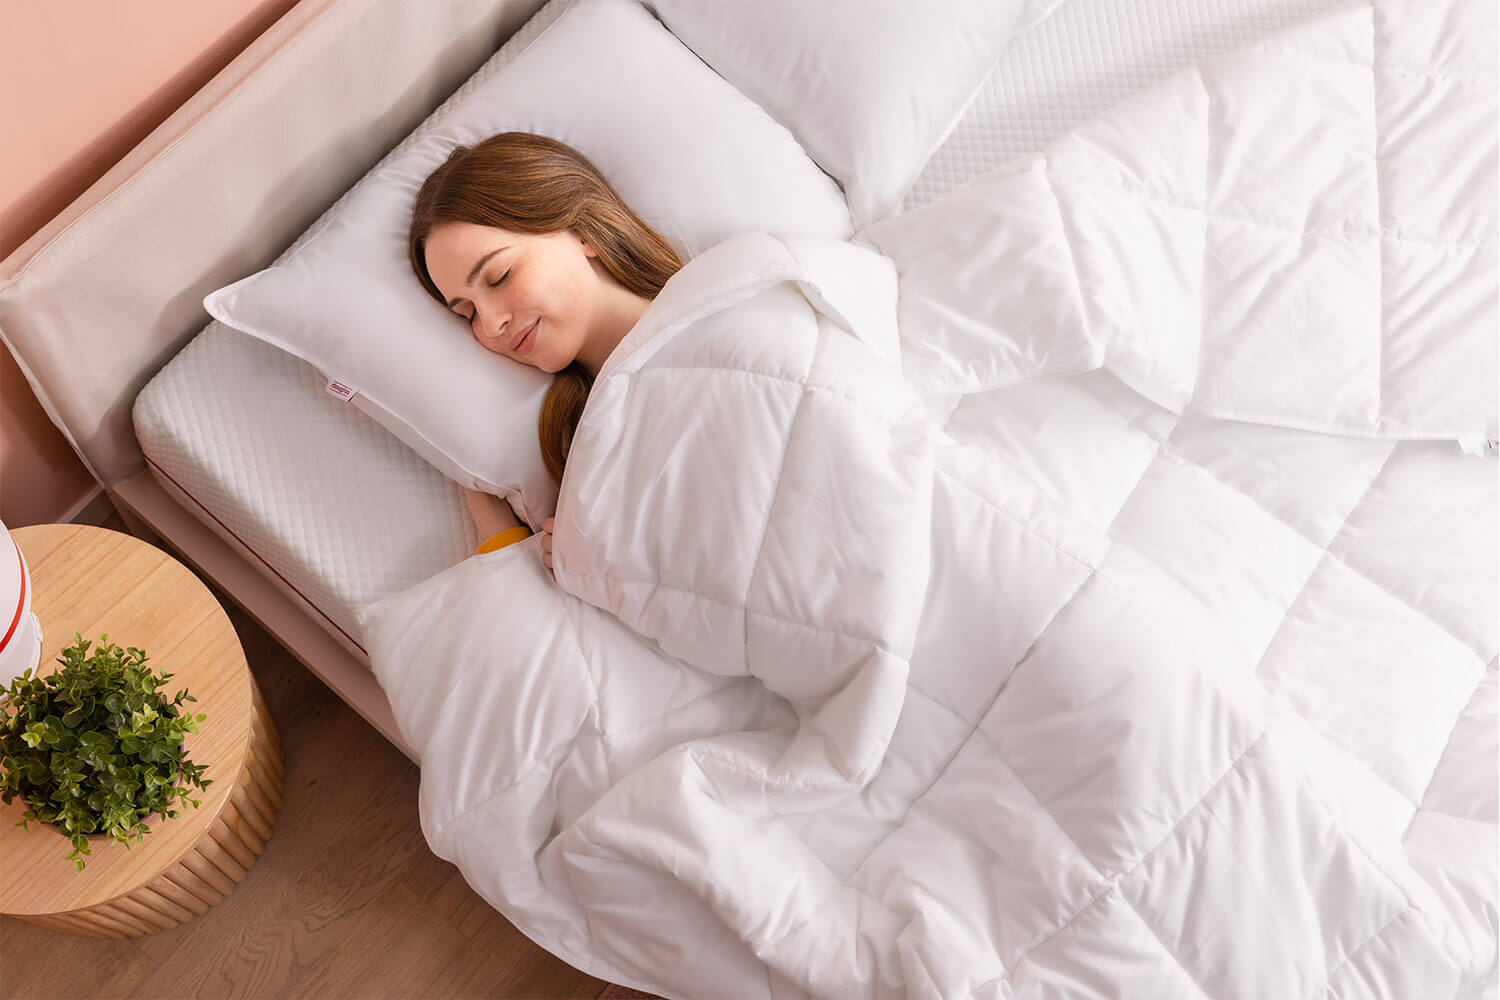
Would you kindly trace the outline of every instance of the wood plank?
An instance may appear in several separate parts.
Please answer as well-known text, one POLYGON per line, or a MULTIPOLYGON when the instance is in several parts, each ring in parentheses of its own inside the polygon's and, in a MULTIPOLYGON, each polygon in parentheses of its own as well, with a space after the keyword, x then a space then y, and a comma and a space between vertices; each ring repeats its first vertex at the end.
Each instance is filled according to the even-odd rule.
POLYGON ((154 962, 137 947, 138 939, 84 937, 53 930, 10 917, 0 918, 0 953, 3 957, 3 972, 0 976, 0 998, 103 997, 121 996, 129 992, 153 970, 154 962))

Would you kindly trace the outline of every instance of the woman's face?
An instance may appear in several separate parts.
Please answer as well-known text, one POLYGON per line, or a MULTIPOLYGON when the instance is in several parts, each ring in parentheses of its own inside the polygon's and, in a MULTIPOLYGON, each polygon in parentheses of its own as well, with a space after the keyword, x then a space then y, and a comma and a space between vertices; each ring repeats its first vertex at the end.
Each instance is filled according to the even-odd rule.
POLYGON ((425 241, 425 261, 429 274, 451 310, 468 322, 474 338, 486 349, 552 374, 572 363, 588 336, 602 288, 597 252, 571 229, 542 235, 517 234, 504 229, 465 222, 444 222, 432 228, 425 241))

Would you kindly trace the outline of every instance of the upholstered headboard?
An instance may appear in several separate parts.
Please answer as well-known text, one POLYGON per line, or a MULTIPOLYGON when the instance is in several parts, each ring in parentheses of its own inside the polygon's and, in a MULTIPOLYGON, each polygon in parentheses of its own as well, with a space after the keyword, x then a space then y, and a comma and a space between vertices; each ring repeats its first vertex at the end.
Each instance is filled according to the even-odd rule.
POLYGON ((101 484, 112 487, 142 471, 145 462, 132 427, 131 406, 142 387, 209 319, 200 301, 208 292, 272 262, 298 235, 468 77, 542 5, 542 0, 302 0, 77 200, 0 264, 0 333, 48 413, 101 484))

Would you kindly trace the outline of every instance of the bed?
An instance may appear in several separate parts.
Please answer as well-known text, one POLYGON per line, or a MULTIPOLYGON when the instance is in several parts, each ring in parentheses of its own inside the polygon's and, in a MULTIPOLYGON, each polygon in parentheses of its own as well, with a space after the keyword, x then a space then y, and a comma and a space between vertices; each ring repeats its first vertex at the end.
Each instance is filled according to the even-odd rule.
MULTIPOLYGON (((318 630, 300 641, 318 641, 328 659, 343 664, 336 678, 326 666, 322 675, 398 746, 403 745, 377 690, 348 688, 368 673, 352 609, 416 583, 472 552, 476 539, 454 486, 375 423, 325 398, 322 378, 299 360, 213 321, 145 389, 133 414, 150 482, 203 522, 262 573, 318 630), (287 455, 267 455, 257 443, 268 420, 281 441, 295 436, 307 446, 287 455), (399 548, 371 552, 368 538, 409 539, 399 548), (290 487, 268 495, 253 487, 266 474, 290 487), (328 648, 325 633, 353 658, 348 662, 328 648), (352 505, 344 498, 362 493, 380 502, 352 505), (383 485, 373 493, 360 486, 375 481, 383 485)), ((1184 3, 1122 11, 1095 1, 1069 5, 1017 40, 987 80, 964 118, 925 168, 905 204, 910 207, 929 201, 992 167, 1033 150, 1078 121, 1200 59, 1309 16, 1330 4, 1322 0, 1212 5, 1184 3)), ((500 65, 555 19, 560 5, 545 5, 529 16, 497 54, 500 65)), ((276 632, 293 649, 295 637, 276 632)))
MULTIPOLYGON (((543 31, 562 4, 444 4, 442 25, 401 5, 300 4, 119 167, 6 262, 0 293, 0 327, 47 409, 135 527, 158 534, 216 580, 332 688, 415 761, 423 756, 372 674, 361 612, 460 565, 477 542, 455 485, 375 422, 327 397, 322 376, 299 360, 215 322, 202 327, 201 295, 267 262, 371 164, 494 53, 497 66, 543 31), (407 73, 386 74, 351 110, 347 93, 305 110, 287 128, 283 95, 360 61, 340 39, 353 35, 383 46, 407 73), (85 390, 64 380, 79 356, 49 341, 47 319, 61 313, 72 332, 98 324, 85 390), (210 195, 192 219, 174 210, 176 187, 189 170, 211 192, 229 185, 260 195, 235 201, 210 195), (127 253, 150 268, 101 275, 87 300, 71 297, 77 265, 127 253), (141 254, 163 244, 185 249, 167 257, 141 254), (143 331, 137 339, 115 333, 126 319, 143 331), (339 121, 338 142, 319 132, 339 121)), ((1316 18, 1334 5, 1321 2, 1174 3, 1124 11, 1090 0, 1073 0, 1013 42, 902 202, 904 211, 933 205, 1190 65, 1316 18)), ((1418 579, 1442 579, 1442 566, 1414 555, 1408 572, 1369 544, 1340 552, 1473 649, 1478 673, 1463 675, 1449 727, 1466 739, 1493 722, 1494 628, 1482 628, 1488 593, 1465 590, 1456 604, 1415 585, 1418 579)), ((693 973, 681 957, 635 942, 603 919, 591 926, 601 946, 594 955, 563 931, 557 911, 519 909, 472 858, 464 870, 486 896, 541 944, 608 979, 686 996, 693 973)), ((1327 512, 1276 509, 1276 497, 1230 462, 1214 467, 1222 447, 1184 433, 1180 453, 1325 547, 1343 523, 1327 512)), ((943 418, 956 434, 978 436, 1035 412, 1023 392, 955 400, 943 418)), ((735 967, 735 975, 763 975, 766 995, 838 992, 856 981, 800 977, 796 960, 735 967)), ((1232 965, 1218 984, 1228 996, 1250 984, 1320 982, 1332 995, 1362 995, 1351 963, 1335 958, 1328 976, 1248 978, 1232 965)), ((919 986, 906 963, 904 989, 942 995, 1012 989, 1004 975, 954 978, 958 969, 937 969, 919 986)), ((1478 936, 1490 935, 1490 966, 1447 988, 1462 995, 1493 995, 1493 897, 1454 905, 1480 915, 1478 936)), ((1108 995, 1110 981, 1069 980, 1055 969, 1021 981, 1022 993, 1108 995)), ((1394 910, 1343 955, 1369 955, 1408 932, 1409 911, 1394 910)), ((1315 448, 1276 475, 1306 477, 1284 488, 1314 492, 1329 485, 1315 474, 1330 461, 1315 448)), ((791 824, 829 860, 842 834, 809 820, 791 824)), ((1348 481, 1370 490, 1395 451, 1376 448, 1348 481)), ((1286 433, 1246 431, 1237 448, 1251 454, 1289 447, 1286 433)), ((1364 982, 1367 995, 1423 995, 1420 979, 1364 982)), ((1137 513, 1133 528, 1167 550, 1175 528, 1137 513)), ((1226 589, 1221 607, 1252 618, 1266 609, 1226 589)), ((933 924, 905 943, 914 955, 952 929, 933 924)), ((1472 558, 1493 566, 1494 539, 1480 528, 1472 558)), ((1162 989, 1220 995, 1190 974, 1162 989)), ((1464 512, 1466 530, 1493 510, 1493 497, 1464 512)), ((1402 444, 1414 469, 1430 459, 1423 445, 1402 444)), ((1081 378, 1084 399, 1112 392, 1081 378)), ((448 840, 446 857, 480 849, 448 840)), ((884 966, 864 984, 896 983, 884 966)), ((1025 468, 1026 446, 1015 441, 1012 459, 1025 468)), ((1320 780, 1337 783, 1343 772, 1330 764, 1320 780)), ((715 955, 738 954, 715 935, 715 955)), ((1066 471, 1030 468, 1039 481, 1066 471)), ((1111 971, 1116 983, 1130 978, 1124 964, 1111 971)), ((1298 593, 1279 594, 1282 614, 1298 593)))

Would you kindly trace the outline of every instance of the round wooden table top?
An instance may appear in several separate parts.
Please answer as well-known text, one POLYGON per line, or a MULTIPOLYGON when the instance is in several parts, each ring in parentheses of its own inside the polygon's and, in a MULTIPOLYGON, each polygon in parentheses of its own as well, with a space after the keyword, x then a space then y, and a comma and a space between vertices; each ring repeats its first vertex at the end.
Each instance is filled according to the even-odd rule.
POLYGON ((150 833, 127 846, 93 835, 82 872, 65 859, 72 849, 68 839, 54 826, 30 820, 27 831, 15 825, 27 808, 20 796, 0 806, 0 913, 15 915, 61 913, 90 907, 129 893, 153 880, 195 845, 212 824, 236 784, 251 745, 253 714, 251 676, 234 626, 210 590, 188 568, 163 551, 128 534, 88 525, 60 524, 22 527, 10 530, 28 562, 33 585, 32 607, 43 633, 39 676, 56 671, 61 650, 73 644, 75 631, 91 642, 89 654, 99 647, 99 634, 108 633, 110 644, 144 649, 146 667, 173 675, 160 688, 168 700, 185 687, 197 701, 183 701, 182 709, 207 716, 183 742, 190 761, 207 766, 201 777, 214 782, 206 790, 188 789, 202 805, 179 804, 176 819, 154 814, 147 820, 150 833))

